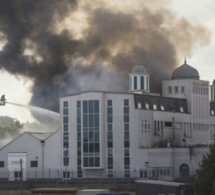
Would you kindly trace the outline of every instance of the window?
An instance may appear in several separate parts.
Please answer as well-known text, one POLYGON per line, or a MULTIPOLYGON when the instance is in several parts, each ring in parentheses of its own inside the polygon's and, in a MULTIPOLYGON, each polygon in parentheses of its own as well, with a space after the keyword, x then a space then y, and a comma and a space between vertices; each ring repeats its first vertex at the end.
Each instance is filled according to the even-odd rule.
POLYGON ((141 76, 141 84, 140 82, 141 86, 142 91, 144 88, 144 78, 145 77, 141 76))
POLYGON ((68 166, 69 164, 69 158, 67 157, 65 157, 64 156, 63 161, 64 166, 68 166))
POLYGON ((184 108, 182 107, 180 107, 180 112, 184 113, 182 112, 184 112, 184 108))
POLYGON ((157 105, 155 104, 153 104, 153 109, 156 110, 157 110, 157 105))
POLYGON ((137 76, 135 76, 134 79, 134 90, 138 89, 137 88, 137 76))
POLYGON ((107 100, 107 105, 108 107, 112 107, 112 100, 107 100))
POLYGON ((138 102, 138 108, 141 109, 142 107, 140 102, 138 102))
POLYGON ((63 171, 63 178, 70 178, 70 172, 68 171, 63 171))
POLYGON ((149 109, 149 104, 147 103, 145 103, 145 109, 149 109))
POLYGON ((185 90, 184 86, 181 86, 181 93, 184 94, 185 90))
POLYGON ((168 88, 168 93, 171 94, 172 92, 172 87, 170 85, 168 88))
POLYGON ((163 105, 161 105, 160 108, 163 112, 165 109, 163 105))
POLYGON ((4 161, 0 161, 0 167, 4 167, 4 161))
POLYGON ((38 161, 31 161, 31 167, 38 167, 38 161))
POLYGON ((172 122, 165 122, 165 127, 172 127, 172 122))
POLYGON ((211 115, 214 115, 214 110, 211 110, 211 115))
POLYGON ((177 95, 178 91, 178 86, 175 86, 174 89, 174 91, 177 95))

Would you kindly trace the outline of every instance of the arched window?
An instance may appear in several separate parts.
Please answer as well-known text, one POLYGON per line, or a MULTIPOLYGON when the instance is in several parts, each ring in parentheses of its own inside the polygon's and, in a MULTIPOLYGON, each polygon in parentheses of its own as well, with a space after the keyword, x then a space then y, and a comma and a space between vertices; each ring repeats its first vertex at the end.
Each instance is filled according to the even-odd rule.
POLYGON ((189 176, 189 167, 186 163, 182 163, 184 164, 181 164, 179 170, 181 179, 182 178, 188 178, 189 176))
POLYGON ((134 90, 138 89, 137 88, 137 76, 134 76, 134 90))
POLYGON ((145 77, 141 76, 141 79, 140 83, 141 81, 140 85, 142 90, 144 89, 144 78, 145 77))

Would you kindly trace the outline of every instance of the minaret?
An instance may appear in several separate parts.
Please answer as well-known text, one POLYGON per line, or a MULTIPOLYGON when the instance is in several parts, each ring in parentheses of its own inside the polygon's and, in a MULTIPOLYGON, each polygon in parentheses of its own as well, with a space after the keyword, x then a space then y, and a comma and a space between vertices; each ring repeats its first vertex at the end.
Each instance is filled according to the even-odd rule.
POLYGON ((138 64, 132 69, 132 73, 129 73, 129 92, 136 93, 149 93, 150 91, 150 87, 149 75, 144 67, 140 64, 138 64))

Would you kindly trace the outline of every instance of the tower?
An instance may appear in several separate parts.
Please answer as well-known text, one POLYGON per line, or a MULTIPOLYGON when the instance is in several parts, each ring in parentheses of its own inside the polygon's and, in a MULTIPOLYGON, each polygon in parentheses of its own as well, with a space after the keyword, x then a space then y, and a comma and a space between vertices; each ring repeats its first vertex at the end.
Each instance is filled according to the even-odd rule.
POLYGON ((149 84, 149 75, 146 70, 145 67, 140 64, 137 65, 133 67, 135 68, 132 69, 132 73, 129 73, 129 92, 138 93, 146 93, 150 92, 149 84))

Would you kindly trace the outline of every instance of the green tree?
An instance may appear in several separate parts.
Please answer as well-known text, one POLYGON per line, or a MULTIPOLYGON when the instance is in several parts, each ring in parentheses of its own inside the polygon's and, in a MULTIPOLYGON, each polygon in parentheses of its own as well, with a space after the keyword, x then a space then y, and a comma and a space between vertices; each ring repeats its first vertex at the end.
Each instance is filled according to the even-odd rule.
POLYGON ((23 128, 23 124, 22 124, 16 119, 9 117, 5 116, 1 116, 0 119, 0 139, 3 139, 9 135, 11 136, 15 136, 19 135, 20 132, 19 131, 23 128))
POLYGON ((215 144, 213 144, 210 149, 209 153, 203 156, 203 159, 198 170, 197 169, 196 177, 194 181, 194 186, 195 194, 198 195, 215 195, 215 144))

